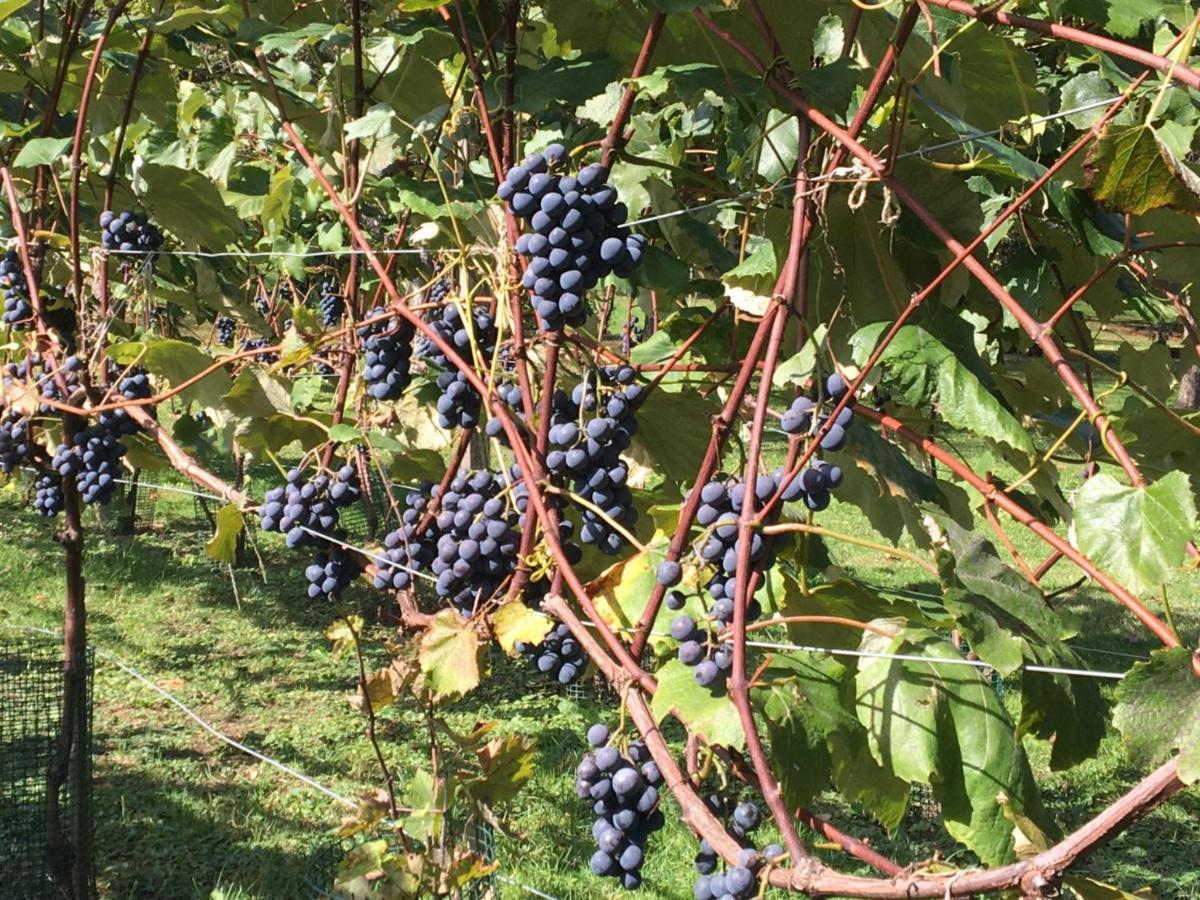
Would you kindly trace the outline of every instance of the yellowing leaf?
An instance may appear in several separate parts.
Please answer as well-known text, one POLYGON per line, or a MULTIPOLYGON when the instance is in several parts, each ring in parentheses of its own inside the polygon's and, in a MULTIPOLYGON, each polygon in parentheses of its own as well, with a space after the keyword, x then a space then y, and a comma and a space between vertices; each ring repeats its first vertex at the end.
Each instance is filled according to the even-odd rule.
POLYGON ((468 693, 479 684, 482 648, 473 625, 460 619, 452 610, 444 610, 437 615, 421 638, 419 657, 421 670, 434 700, 452 699, 468 693))
POLYGON ((333 642, 333 653, 338 654, 353 645, 357 635, 361 634, 364 622, 360 616, 356 615, 335 620, 324 632, 324 636, 333 642))
POLYGON ((206 545, 206 553, 208 557, 219 562, 232 564, 236 557, 237 536, 242 531, 244 524, 243 514, 235 504, 228 504, 216 513, 216 532, 206 545))
POLYGON ((1190 213, 1200 212, 1200 176, 1182 164, 1159 138, 1151 126, 1143 124, 1138 126, 1110 127, 1089 152, 1084 165, 1085 183, 1097 200, 1117 210, 1139 215, 1153 209, 1167 207, 1190 213))
POLYGON ((553 620, 541 613, 528 607, 520 600, 514 600, 504 604, 497 609, 492 620, 493 628, 497 639, 504 651, 511 655, 515 653, 514 645, 518 640, 528 644, 539 644, 554 626, 553 620))

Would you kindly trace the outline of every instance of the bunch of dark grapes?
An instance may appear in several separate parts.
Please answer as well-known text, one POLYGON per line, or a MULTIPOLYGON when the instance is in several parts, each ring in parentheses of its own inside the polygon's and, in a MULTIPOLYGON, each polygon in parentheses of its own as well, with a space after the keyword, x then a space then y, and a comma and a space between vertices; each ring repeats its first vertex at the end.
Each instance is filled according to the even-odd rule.
POLYGON ((52 461, 52 467, 63 478, 73 478, 84 504, 107 504, 112 498, 117 486, 117 479, 121 473, 121 459, 127 451, 112 431, 102 425, 96 424, 85 428, 73 436, 70 441, 59 444, 52 461))
MULTIPOLYGON (((471 386, 463 372, 449 369, 450 363, 445 354, 429 338, 423 337, 417 342, 416 355, 439 367, 448 369, 437 377, 437 386, 442 392, 437 402, 438 421, 442 428, 471 428, 478 424, 482 402, 478 392, 471 386)), ((454 347, 460 356, 478 369, 487 365, 495 351, 497 332, 494 318, 483 309, 472 312, 470 324, 464 322, 459 307, 452 303, 443 307, 438 315, 430 320, 429 325, 444 341, 454 347)))
POLYGON ((405 589, 412 583, 413 574, 428 571, 435 580, 437 595, 468 616, 480 603, 494 596, 516 569, 522 513, 523 485, 510 486, 501 475, 483 469, 458 475, 443 494, 436 485, 409 496, 400 527, 385 537, 385 558, 390 565, 383 566, 374 584, 381 589, 405 589), (432 499, 439 498, 438 513, 424 532, 417 532, 422 517, 432 499))
MULTIPOLYGON (((824 425, 828 419, 828 414, 822 411, 823 404, 828 403, 831 409, 848 392, 848 385, 839 373, 833 373, 825 380, 824 395, 813 398, 802 396, 796 398, 781 420, 781 429, 791 435, 809 433, 815 424, 818 428, 824 425)), ((828 451, 836 451, 845 446, 847 431, 853 422, 853 407, 856 401, 852 396, 847 405, 843 408, 820 441, 820 449, 828 451)))
POLYGON ((336 601, 351 584, 360 571, 359 567, 353 556, 338 545, 331 545, 328 550, 319 550, 316 554, 313 562, 307 567, 305 572, 308 583, 307 594, 310 599, 336 601))
MULTIPOLYGON (((520 388, 516 383, 505 381, 496 385, 496 392, 497 398, 511 409, 519 421, 524 421, 523 404, 520 388)), ((508 447, 509 442, 502 426, 502 421, 498 416, 489 419, 485 427, 485 433, 508 447)))
POLYGON ((48 518, 57 516, 62 510, 64 505, 64 499, 61 476, 57 472, 41 474, 35 481, 35 495, 33 503, 34 509, 41 515, 48 518))
POLYGON ((607 184, 609 169, 597 164, 587 166, 574 177, 557 173, 567 159, 563 145, 554 143, 542 153, 534 153, 508 171, 497 192, 514 214, 526 222, 531 231, 520 236, 515 249, 530 261, 522 282, 531 292, 531 302, 545 330, 557 330, 567 325, 580 326, 586 319, 585 293, 611 272, 626 278, 640 263, 646 240, 641 236, 628 233, 623 227, 629 213, 625 205, 618 201, 616 188, 607 184))
POLYGON ((33 312, 29 297, 27 284, 19 256, 15 251, 8 250, 0 260, 0 289, 3 293, 3 313, 0 317, 5 324, 17 329, 27 328, 33 312))
POLYGON ((443 275, 435 280, 430 288, 429 298, 430 302, 438 304, 442 303, 449 297, 452 292, 452 283, 450 279, 443 275))
POLYGON ((575 387, 571 395, 557 390, 552 400, 552 417, 548 435, 551 448, 546 457, 547 469, 561 481, 570 484, 574 493, 595 508, 581 505, 579 539, 585 544, 595 544, 603 553, 614 554, 620 550, 624 539, 606 520, 630 527, 637 518, 632 495, 626 483, 628 468, 619 455, 629 447, 637 430, 636 409, 642 399, 642 387, 633 382, 636 373, 629 366, 604 368, 575 387), (603 392, 597 388, 597 381, 607 386, 603 392))
POLYGON ((593 875, 617 877, 625 889, 635 890, 641 886, 646 841, 650 834, 662 827, 664 818, 660 809, 658 787, 663 782, 658 767, 651 759, 645 745, 640 742, 629 744, 627 757, 610 743, 609 728, 599 722, 588 729, 587 738, 594 750, 586 754, 577 768, 577 797, 591 803, 596 818, 592 831, 597 847, 589 862, 593 875))
MULTIPOLYGON (((495 351, 497 330, 494 318, 484 309, 477 309, 472 312, 470 325, 463 320, 459 306, 452 302, 442 307, 438 313, 429 320, 429 326, 439 337, 452 346, 465 361, 480 365, 490 360, 495 351), (476 355, 473 346, 479 349, 476 355)), ((448 368, 450 363, 446 356, 428 337, 423 336, 418 339, 415 352, 417 356, 440 368, 448 368)))
MULTIPOLYGON (((694 866, 699 876, 694 884, 693 895, 697 900, 749 900, 759 894, 759 871, 765 863, 778 863, 784 856, 784 849, 777 844, 770 844, 760 853, 749 840, 749 834, 759 826, 761 815, 758 806, 750 802, 742 802, 735 807, 731 819, 730 830, 744 847, 739 851, 735 865, 718 872, 719 857, 706 840, 701 841, 699 850, 694 859, 694 866)), ((725 812, 727 805, 720 796, 714 794, 706 798, 706 803, 717 816, 725 812)))
MULTIPOLYGON (((410 380, 410 367, 413 343, 413 327, 395 315, 361 326, 358 330, 364 353, 364 368, 363 375, 369 395, 377 401, 396 400, 402 395, 410 380)), ((380 306, 367 312, 365 319, 372 319, 385 315, 387 311, 380 306)))
MULTIPOLYGON (((143 371, 134 371, 122 378, 117 385, 117 391, 121 397, 127 400, 140 400, 150 397, 153 392, 148 375, 143 371)), ((99 415, 99 424, 116 436, 132 435, 140 431, 139 427, 123 408, 104 412, 99 415)), ((153 415, 155 410, 151 407, 149 411, 153 415)))
POLYGON ((236 323, 234 319, 227 316, 222 315, 217 317, 215 324, 215 328, 217 339, 219 344, 225 346, 232 346, 236 331, 236 323))
MULTIPOLYGON (((266 338, 256 338, 252 339, 243 339, 239 345, 239 352, 259 350, 273 345, 273 340, 266 338)), ((253 359, 264 365, 272 365, 280 360, 277 353, 272 352, 257 354, 253 359)))
POLYGON ((268 491, 259 510, 261 529, 285 534, 288 548, 324 544, 323 536, 336 536, 339 519, 338 509, 355 501, 360 493, 357 473, 353 466, 345 465, 332 477, 322 474, 309 481, 301 470, 293 468, 285 475, 285 485, 268 491))
POLYGON ((20 415, 16 410, 8 410, 0 419, 0 473, 9 474, 28 460, 32 446, 32 427, 29 418, 20 415))
POLYGON ((462 428, 474 428, 480 419, 481 399, 477 391, 471 385, 462 371, 440 373, 436 381, 437 386, 442 392, 437 401, 436 406, 438 423, 443 429, 462 428))
POLYGON ((153 261, 163 242, 162 235, 143 213, 135 213, 128 210, 116 214, 107 210, 100 215, 100 224, 102 231, 102 241, 104 249, 113 253, 137 253, 145 256, 148 263, 153 261))
POLYGON ((564 685, 574 683, 585 670, 587 665, 586 655, 565 624, 559 624, 547 634, 540 644, 532 644, 522 641, 516 641, 514 647, 520 653, 540 672, 564 685))
POLYGON ((319 303, 323 325, 329 328, 335 327, 340 322, 345 310, 345 305, 340 292, 340 285, 335 281, 327 281, 321 284, 319 303))
POLYGON ((681 614, 671 622, 670 631, 673 638, 680 642, 678 657, 685 665, 695 668, 694 677, 698 684, 706 687, 727 676, 732 667, 733 657, 733 646, 728 643, 717 645, 713 631, 708 628, 701 628, 689 615, 681 614))

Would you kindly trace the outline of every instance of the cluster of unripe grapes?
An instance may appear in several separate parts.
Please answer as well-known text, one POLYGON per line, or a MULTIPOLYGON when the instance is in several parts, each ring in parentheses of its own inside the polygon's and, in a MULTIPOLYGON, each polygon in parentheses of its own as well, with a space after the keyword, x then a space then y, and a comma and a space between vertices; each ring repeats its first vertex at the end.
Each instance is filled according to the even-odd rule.
MULTIPOLYGON (((835 372, 825 380, 823 396, 801 396, 796 398, 781 419, 780 428, 789 435, 805 434, 824 425, 828 419, 828 414, 822 410, 822 403, 837 404, 846 394, 849 387, 842 375, 835 372)), ((847 431, 853 423, 853 408, 855 400, 852 396, 820 440, 820 449, 828 451, 835 451, 843 448, 847 438, 847 431)))
POLYGON ((16 329, 27 328, 33 313, 24 272, 19 255, 14 250, 8 250, 0 260, 0 291, 3 295, 3 313, 0 317, 4 324, 16 329))
POLYGON ((587 309, 584 301, 585 293, 611 273, 627 278, 640 263, 646 240, 641 236, 630 233, 623 227, 629 214, 613 186, 607 184, 609 170, 598 164, 588 165, 575 176, 559 174, 568 157, 562 144, 552 144, 541 153, 534 153, 508 171, 496 192, 516 216, 524 220, 531 231, 518 238, 516 252, 530 260, 522 281, 545 330, 559 330, 566 325, 579 326, 587 319, 587 309))
POLYGON ((586 668, 588 660, 583 650, 566 625, 560 623, 548 633, 540 644, 532 644, 518 640, 513 647, 526 658, 536 670, 565 686, 576 681, 586 668))
POLYGON ((499 473, 479 470, 456 475, 443 494, 438 485, 426 485, 408 496, 400 527, 385 536, 385 561, 375 579, 377 589, 406 589, 423 572, 435 581, 437 595, 468 616, 483 602, 492 597, 515 570, 526 498, 523 484, 511 483, 499 473), (427 509, 436 498, 439 509, 426 529, 417 529, 427 509))
POLYGON ((345 312, 345 304, 340 292, 340 285, 335 281, 326 281, 321 284, 319 306, 322 317, 322 322, 325 327, 330 328, 337 326, 345 312))
MULTIPOLYGON (((361 326, 358 330, 364 354, 363 378, 369 395, 377 401, 398 400, 409 383, 414 329, 398 316, 392 315, 361 326)), ((387 315, 387 310, 381 307, 375 307, 366 314, 365 319, 370 320, 387 315)))
POLYGON ((576 791, 581 800, 590 801, 596 818, 591 831, 598 847, 589 861, 592 874, 617 878, 625 889, 636 890, 641 886, 646 841, 650 834, 662 827, 664 818, 659 806, 659 787, 662 783, 662 775, 642 742, 631 743, 624 755, 611 741, 608 727, 598 722, 588 729, 587 738, 593 750, 585 755, 578 765, 576 791))
POLYGON ((147 261, 152 261, 157 251, 161 248, 163 241, 162 233, 150 222, 145 214, 127 210, 117 213, 107 210, 102 212, 99 220, 102 231, 102 243, 105 250, 114 253, 136 253, 146 255, 147 261))
POLYGON ((580 504, 579 538, 582 543, 595 545, 605 554, 615 554, 623 546, 624 539, 611 523, 630 526, 636 521, 637 513, 627 484, 628 468, 620 454, 630 446, 638 427, 636 412, 644 391, 634 380, 636 374, 630 366, 601 368, 575 387, 570 395, 557 390, 552 400, 552 417, 548 434, 550 447, 546 457, 546 468, 562 482, 571 485, 573 493, 591 506, 580 504))

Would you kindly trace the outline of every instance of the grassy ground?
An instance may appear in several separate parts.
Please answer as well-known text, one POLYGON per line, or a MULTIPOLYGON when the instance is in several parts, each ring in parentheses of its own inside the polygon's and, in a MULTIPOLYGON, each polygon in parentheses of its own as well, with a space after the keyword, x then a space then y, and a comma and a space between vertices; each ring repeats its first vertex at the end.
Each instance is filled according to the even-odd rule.
MULTIPOLYGON (((331 616, 303 599, 302 563, 295 555, 268 554, 265 583, 250 571, 238 572, 239 608, 227 574, 206 561, 198 533, 170 528, 124 539, 94 528, 89 537, 87 572, 91 638, 96 646, 130 663, 230 735, 349 796, 378 781, 359 718, 342 699, 353 687, 353 661, 332 656, 321 634, 331 616)), ((305 866, 312 850, 326 842, 342 811, 321 795, 207 736, 157 695, 101 659, 95 686, 97 855, 103 898, 197 898, 277 900, 306 897, 305 866)), ((450 719, 465 729, 479 719, 500 718, 505 730, 538 737, 538 774, 515 806, 512 837, 498 836, 496 854, 504 876, 562 898, 604 897, 615 892, 586 873, 590 819, 573 795, 573 768, 583 748, 582 731, 605 711, 595 702, 577 702, 530 679, 527 670, 497 657, 486 688, 451 709, 450 719)), ((1200 898, 1200 798, 1193 789, 1122 836, 1088 863, 1085 872, 1131 889, 1151 884, 1162 898, 1200 898)), ((14 491, 0 491, 5 540, 0 543, 0 623, 55 627, 61 622, 61 563, 47 525, 20 509, 14 491)), ((1047 803, 1066 828, 1079 823, 1131 785, 1140 774, 1124 763, 1118 739, 1110 735, 1096 761, 1043 779, 1047 803)), ((1093 668, 1122 669, 1153 647, 1114 603, 1087 589, 1070 595, 1067 606, 1086 622, 1086 657, 1093 668)), ((653 839, 643 896, 690 898, 692 840, 668 809, 666 829, 653 839)), ((381 738, 403 781, 426 752, 419 720, 410 710, 393 706, 382 715, 381 738)), ((837 551, 837 561, 869 584, 928 590, 928 576, 855 547, 837 551)), ((935 821, 914 812, 896 836, 873 834, 876 842, 910 858, 945 846, 935 821)), ((1200 577, 1180 573, 1172 589, 1181 626, 1193 643, 1200 633, 1200 577)), ((822 520, 828 527, 860 534, 871 533, 858 511, 835 504, 822 520)), ((1014 532, 1019 548, 1038 559, 1036 540, 1014 532)), ((1062 565, 1049 577, 1052 588, 1064 584, 1070 573, 1062 565)), ((499 883, 501 897, 527 896, 510 882, 499 883)), ((1045 748, 1030 745, 1035 765, 1044 770, 1045 748)), ((869 821, 855 824, 871 834, 869 821)))

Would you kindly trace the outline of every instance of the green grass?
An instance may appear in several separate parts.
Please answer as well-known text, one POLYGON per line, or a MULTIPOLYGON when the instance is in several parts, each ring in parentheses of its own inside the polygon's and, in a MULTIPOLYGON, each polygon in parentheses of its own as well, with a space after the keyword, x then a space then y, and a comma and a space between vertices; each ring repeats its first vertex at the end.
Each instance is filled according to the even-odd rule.
MULTIPOLYGON (((354 683, 353 659, 334 657, 321 634, 332 613, 303 599, 302 558, 266 548, 266 583, 252 570, 238 571, 239 609, 227 574, 203 558, 203 532, 158 530, 132 538, 114 537, 95 527, 88 534, 87 574, 90 636, 95 645, 135 666, 225 732, 348 796, 379 782, 359 716, 344 702, 354 683)), ((173 706, 102 659, 96 674, 96 853, 103 898, 278 900, 305 897, 305 868, 312 850, 327 842, 343 811, 318 793, 204 734, 173 706)), ((493 654, 493 673, 481 690, 449 709, 448 719, 465 731, 477 720, 498 718, 504 731, 537 737, 537 775, 510 811, 511 836, 497 836, 496 856, 504 875, 561 898, 616 896, 611 883, 586 874, 591 819, 573 794, 573 772, 587 723, 616 713, 595 703, 577 703, 531 678, 525 668, 493 654)), ((1191 789, 1095 855, 1081 870, 1129 889, 1151 884, 1162 898, 1200 898, 1200 797, 1191 789)), ((19 508, 14 490, 0 492, 5 538, 0 545, 0 622, 56 628, 61 624, 61 560, 47 525, 19 508)), ((1135 782, 1140 773, 1125 763, 1117 737, 1108 736, 1096 761, 1043 778, 1046 802, 1064 827, 1076 826, 1135 782)), ((1069 596, 1066 607, 1084 622, 1089 665, 1103 669, 1126 668, 1132 660, 1103 653, 1144 654, 1152 648, 1129 615, 1099 593, 1087 588, 1069 596)), ((690 898, 693 840, 667 806, 667 827, 653 839, 643 897, 690 898)), ((827 797, 818 808, 851 817, 852 828, 906 859, 954 849, 933 820, 913 812, 896 836, 882 835, 868 820, 827 797)), ((427 753, 420 717, 399 704, 382 713, 380 739, 403 784, 427 753)), ((891 588, 930 590, 928 574, 856 547, 835 548, 835 561, 866 582, 891 588)), ((1180 573, 1171 587, 1181 625, 1193 642, 1200 631, 1200 576, 1180 573)), ((873 533, 859 512, 836 502, 821 520, 831 528, 868 536, 873 533)), ((1012 530, 1018 548, 1032 559, 1041 559, 1036 537, 1012 530)), ((1048 578, 1051 588, 1067 584, 1071 572, 1062 564, 1048 578)), ((1030 742, 1033 764, 1045 775, 1046 749, 1030 742)), ((502 881, 501 897, 526 897, 522 890, 502 881)))

